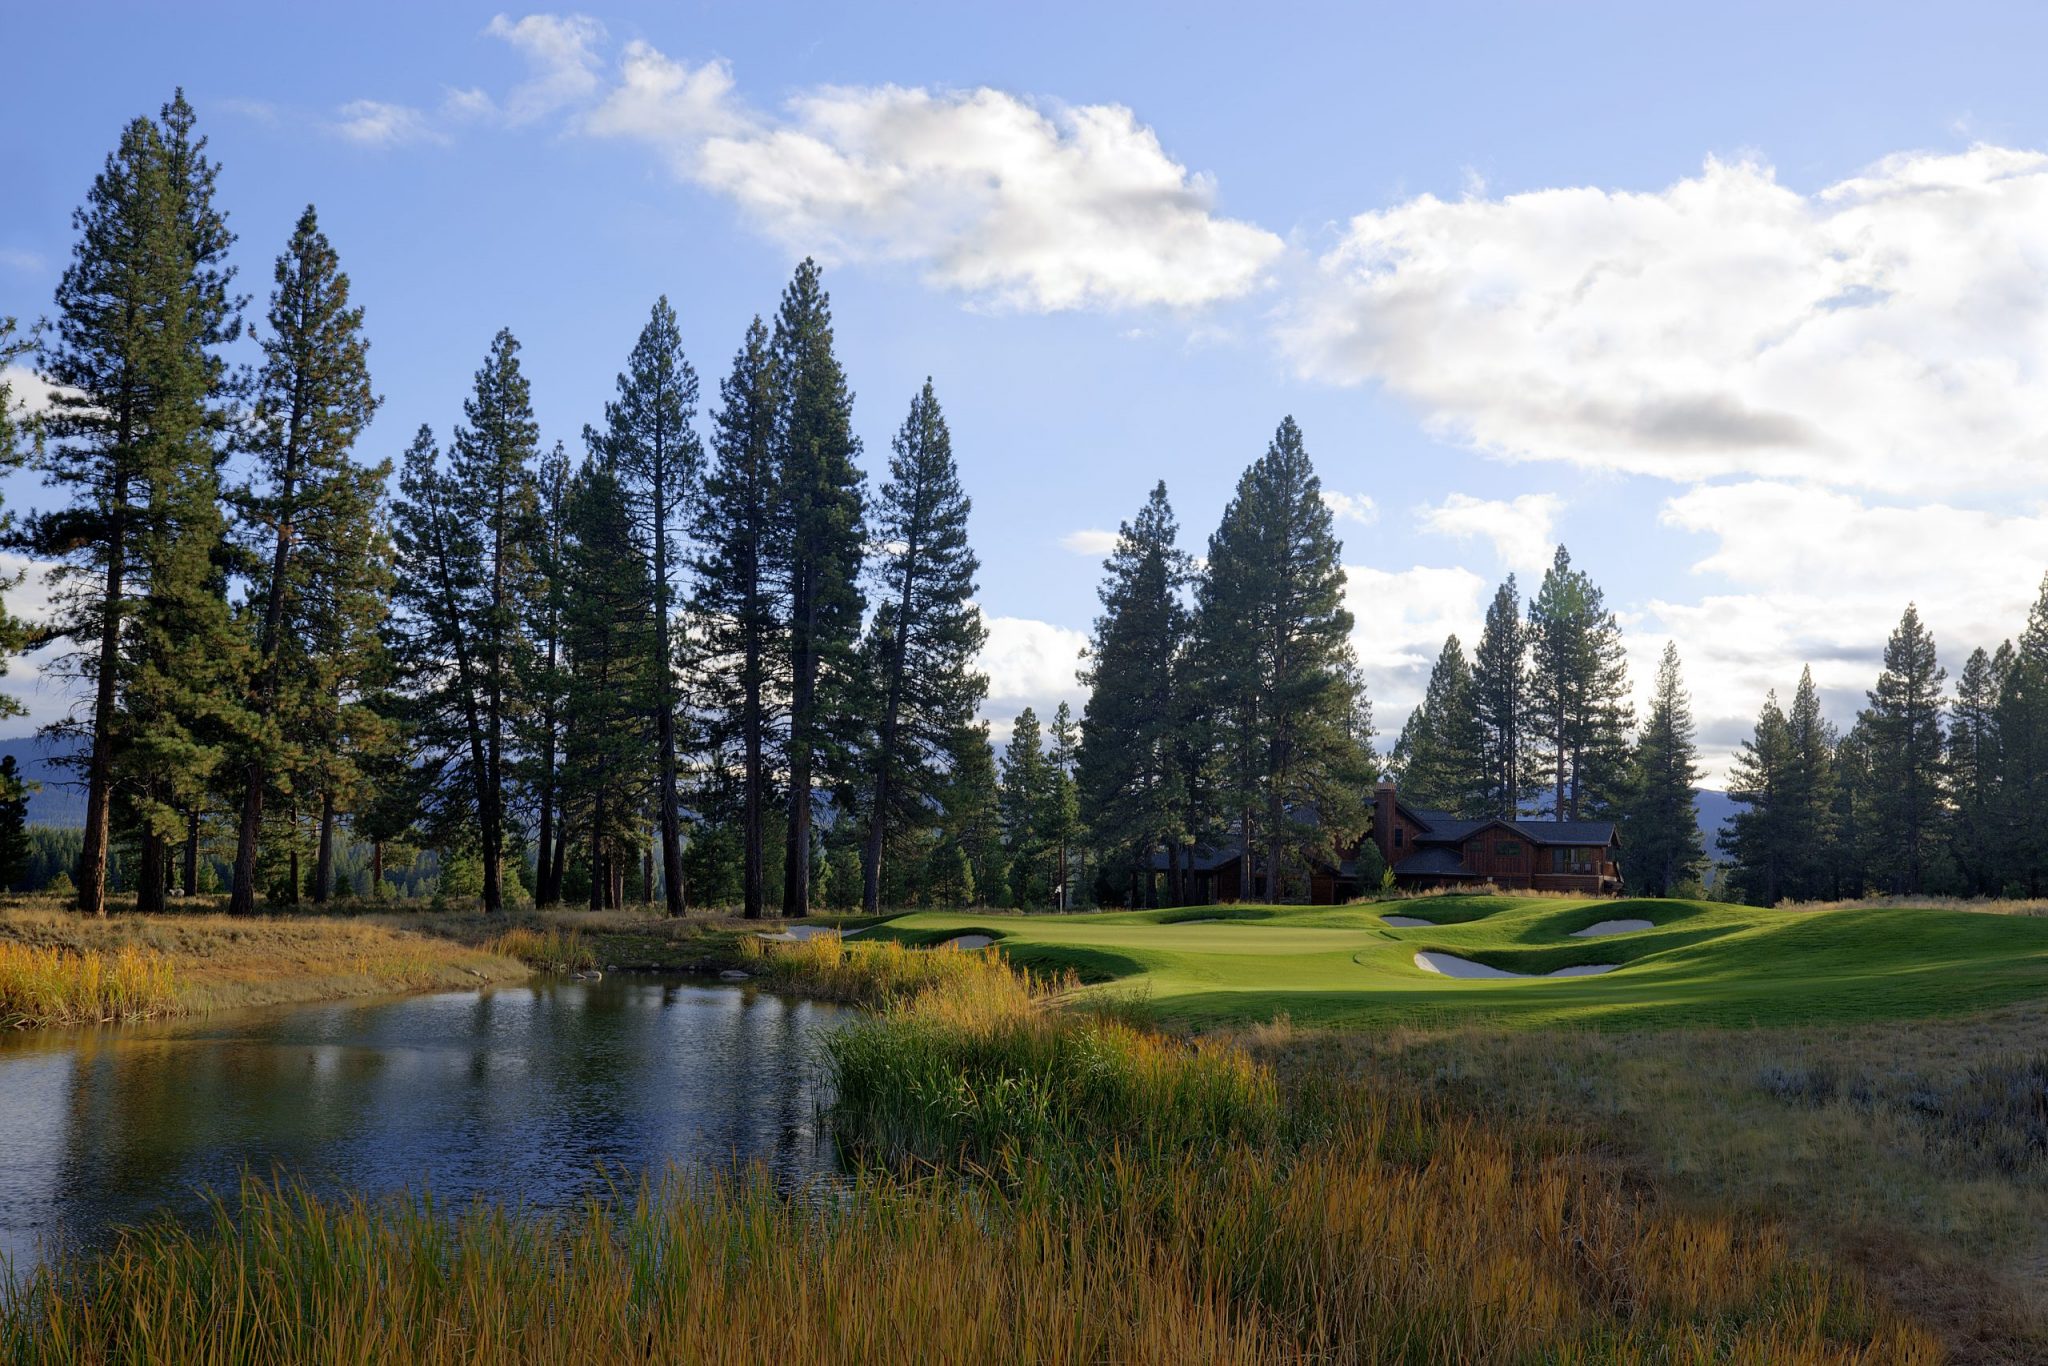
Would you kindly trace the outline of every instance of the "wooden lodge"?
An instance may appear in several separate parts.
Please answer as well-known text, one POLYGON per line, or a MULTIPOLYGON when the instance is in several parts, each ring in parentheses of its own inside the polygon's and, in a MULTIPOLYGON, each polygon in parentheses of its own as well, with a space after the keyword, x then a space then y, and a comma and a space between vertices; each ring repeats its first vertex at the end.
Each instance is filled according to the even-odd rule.
MULTIPOLYGON (((1611 896, 1622 891, 1618 830, 1615 822, 1493 818, 1469 819, 1400 801, 1393 783, 1377 788, 1370 830, 1347 848, 1336 866, 1318 864, 1310 869, 1309 903, 1339 904, 1377 890, 1362 879, 1357 859, 1368 841, 1375 844, 1397 887, 1408 890, 1475 885, 1611 896)), ((1255 855, 1249 864, 1241 842, 1182 850, 1171 866, 1164 850, 1154 854, 1151 870, 1169 885, 1177 876, 1184 891, 1165 904, 1212 904, 1232 902, 1259 894, 1264 868, 1255 855)))

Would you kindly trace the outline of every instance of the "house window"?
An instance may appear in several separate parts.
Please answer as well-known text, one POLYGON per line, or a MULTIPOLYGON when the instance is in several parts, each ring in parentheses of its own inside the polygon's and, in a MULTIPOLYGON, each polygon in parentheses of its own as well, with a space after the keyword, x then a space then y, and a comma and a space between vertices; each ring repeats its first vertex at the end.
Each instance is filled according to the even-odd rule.
POLYGON ((1560 873, 1590 874, 1596 871, 1595 850, 1558 847, 1553 852, 1553 869, 1560 873))
POLYGON ((1502 840, 1495 843, 1495 856, 1506 858, 1514 858, 1518 857, 1522 847, 1518 842, 1510 840, 1502 840))
POLYGON ((1402 848, 1404 844, 1404 837, 1405 833, 1404 828, 1397 825, 1394 829, 1392 843, 1395 848, 1402 848))

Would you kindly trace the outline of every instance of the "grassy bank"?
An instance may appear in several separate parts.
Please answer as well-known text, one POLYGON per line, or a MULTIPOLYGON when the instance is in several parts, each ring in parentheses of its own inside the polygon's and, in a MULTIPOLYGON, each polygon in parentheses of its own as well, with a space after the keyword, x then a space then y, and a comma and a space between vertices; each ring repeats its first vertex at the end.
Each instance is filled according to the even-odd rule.
MULTIPOLYGON (((1510 1135, 1423 1099, 1352 1085, 1284 1084, 1270 1067, 1230 1044, 1194 1046, 1151 1034, 1123 1012, 1065 1009, 1062 989, 1013 977, 991 955, 946 953, 947 968, 832 1045, 841 1098, 833 1117, 863 1173, 827 1200, 780 1198, 759 1180, 663 1180, 565 1217, 327 1200, 256 1184, 209 1229, 131 1231, 110 1253, 40 1269, 0 1300, 0 1356, 30 1362, 186 1359, 440 1361, 675 1360, 1396 1361, 1400 1362, 1627 1361, 1912 1362, 1936 1359, 1935 1344, 1846 1275, 1799 1257, 1768 1221, 1677 1209, 1615 1173, 1569 1129, 1538 1126, 1510 1135)), ((892 955, 849 947, 835 961, 807 946, 779 951, 820 971, 879 978, 892 955)))
POLYGON ((504 955, 365 918, 237 917, 206 913, 88 918, 39 902, 0 905, 0 1024, 38 1026, 198 1013, 219 1009, 461 987, 523 979, 529 968, 504 955))

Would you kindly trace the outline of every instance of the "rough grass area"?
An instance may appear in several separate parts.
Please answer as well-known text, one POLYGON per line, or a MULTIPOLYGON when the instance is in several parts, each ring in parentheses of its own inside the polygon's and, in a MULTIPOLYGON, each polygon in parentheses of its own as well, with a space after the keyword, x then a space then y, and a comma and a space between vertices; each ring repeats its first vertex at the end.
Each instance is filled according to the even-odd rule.
POLYGON ((1853 1269, 1939 1334, 1953 1360, 1985 1363, 2048 1360, 2048 1150, 2048 1009, 2038 1005, 1912 1025, 1700 1031, 1480 1030, 1309 1031, 1281 1022, 1243 1031, 1239 1041, 1292 1085, 1352 1084, 1507 1127, 1516 1134, 1575 1131, 1625 1179, 1658 1187, 1687 1207, 1777 1222, 1799 1248, 1853 1269))
POLYGON ((179 1000, 172 965, 162 954, 125 944, 109 954, 95 949, 73 950, 0 938, 0 1027, 35 1027, 136 1020, 177 1010, 179 1000))
POLYGON ((890 1008, 834 1060, 843 1082, 861 1089, 834 1111, 855 1150, 878 1159, 843 1189, 789 1199, 755 1179, 667 1179, 559 1219, 482 1206, 455 1213, 423 1201, 365 1205, 254 1183, 205 1230, 161 1225, 125 1234, 110 1251, 41 1267, 0 1294, 0 1358, 29 1362, 140 1360, 554 1361, 1525 1362, 1931 1362, 1937 1343, 1845 1275, 1800 1256, 1769 1222, 1674 1208, 1620 1175, 1565 1130, 1507 1134, 1420 1099, 1353 1085, 1284 1086, 1268 1067, 1228 1042, 1197 1047, 1149 1033, 1118 1013, 1060 1009, 1044 985, 1009 977, 991 955, 956 954, 960 965, 890 1008))
POLYGON ((49 903, 15 901, 0 906, 0 965, 0 1006, 0 1016, 18 1024, 50 1024, 195 1013, 238 1007, 463 987, 522 979, 529 971, 523 964, 495 953, 362 918, 292 917, 233 917, 205 912, 147 916, 117 914, 101 919, 82 917, 49 903))
POLYGON ((1038 967, 1088 964, 1095 980, 1143 983, 1163 1021, 1196 1028, 1257 1023, 1284 1012, 1303 1025, 1353 1027, 1496 1025, 1515 1028, 1585 1025, 1606 1029, 1847 1023, 1960 1015, 2048 996, 2048 918, 1940 908, 1866 904, 1819 912, 1798 912, 1679 900, 1605 900, 1489 895, 1438 897, 1337 907, 1232 908, 992 918, 981 912, 906 914, 863 937, 927 942, 970 931, 989 933, 1012 960, 1038 967), (1526 975, 1589 964, 1620 964, 1602 976, 1459 981, 1423 971, 1413 961, 1422 950, 1446 953, 1526 975), (1600 920, 1651 920, 1651 930, 1589 939, 1572 935, 1600 920), (1397 928, 1384 924, 1384 913, 1432 920, 1429 926, 1397 928))
POLYGON ((848 943, 832 932, 797 942, 769 942, 749 934, 738 945, 744 966, 764 983, 810 997, 875 1008, 952 983, 990 979, 1011 980, 1011 972, 991 950, 965 951, 956 948, 914 949, 897 942, 848 943))
POLYGON ((573 972, 595 968, 599 962, 596 952, 576 929, 563 930, 557 927, 537 928, 518 926, 484 942, 481 946, 485 951, 518 960, 539 971, 556 972, 573 972))

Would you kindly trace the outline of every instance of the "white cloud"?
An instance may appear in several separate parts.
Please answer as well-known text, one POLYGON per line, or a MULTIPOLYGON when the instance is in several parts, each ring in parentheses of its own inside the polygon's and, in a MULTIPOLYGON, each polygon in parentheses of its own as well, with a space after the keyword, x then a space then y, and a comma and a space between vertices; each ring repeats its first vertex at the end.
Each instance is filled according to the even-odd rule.
POLYGON ((1374 499, 1368 495, 1339 492, 1325 488, 1322 492, 1322 500, 1330 510, 1334 518, 1340 521, 1350 521, 1363 525, 1370 525, 1378 520, 1379 511, 1374 499))
POLYGON ((1067 700, 1078 716, 1086 694, 1075 678, 1088 637, 1084 632, 1029 618, 985 616, 988 635, 975 667, 989 676, 989 692, 983 711, 999 734, 1006 733, 1008 720, 1026 705, 1035 708, 1041 717, 1050 717, 1060 701, 1067 700))
POLYGON ((1523 494, 1511 500, 1482 500, 1463 493, 1452 493, 1440 504, 1419 509, 1423 529, 1464 542, 1478 537, 1490 542, 1501 565, 1516 571, 1540 571, 1552 561, 1555 545, 1554 524, 1563 502, 1558 496, 1546 493, 1523 494))
POLYGON ((1789 189, 1760 163, 1710 160, 1699 175, 1653 193, 1560 189, 1448 202, 1428 195, 1356 217, 1281 325, 1285 342, 1303 373, 1342 383, 1377 382, 1418 405, 1433 431, 1507 458, 1556 460, 1689 481, 1740 475, 1803 479, 1898 493, 1999 485, 2048 454, 2048 279, 2039 248, 2048 226, 2048 154, 1982 146, 1954 155, 1906 153, 1812 195, 1789 189))
POLYGON ((1114 550, 1118 542, 1118 532, 1088 528, 1069 532, 1059 541, 1063 548, 1077 555, 1096 558, 1105 557, 1114 550))
POLYGON ((441 143, 448 140, 420 110, 409 106, 360 98, 341 106, 328 126, 330 131, 346 140, 367 148, 382 149, 420 143, 441 143))
POLYGON ((0 247, 0 266, 26 274, 40 274, 46 266, 46 261, 40 254, 26 249, 0 247))
POLYGON ((1120 105, 1041 105, 997 89, 950 91, 892 86, 816 88, 790 100, 782 118, 757 117, 734 99, 732 70, 720 60, 691 66, 638 41, 625 50, 618 83, 580 125, 592 135, 635 138, 661 150, 675 174, 732 198, 762 228, 794 249, 842 259, 913 262, 935 283, 1008 307, 1038 311, 1145 305, 1190 307, 1244 295, 1259 285, 1284 244, 1265 229, 1216 215, 1214 183, 1173 160, 1131 110, 1120 105))
MULTIPOLYGON (((483 31, 512 45, 526 57, 533 74, 511 91, 500 106, 505 121, 514 126, 524 125, 597 96, 602 84, 601 60, 595 48, 606 35, 602 24, 588 16, 535 14, 514 21, 499 13, 483 31)), ((489 105, 488 97, 477 91, 458 91, 450 96, 472 112, 489 105)))
POLYGON ((1493 585, 1465 568, 1416 566, 1396 572, 1348 564, 1346 602, 1355 619, 1353 646, 1375 707, 1375 723, 1382 735, 1393 735, 1425 692, 1428 675, 1447 635, 1457 633, 1468 650, 1476 643, 1493 585))
POLYGON ((45 411, 49 405, 52 387, 31 369, 21 366, 10 365, 0 369, 0 387, 8 392, 10 403, 17 413, 31 415, 45 411))

